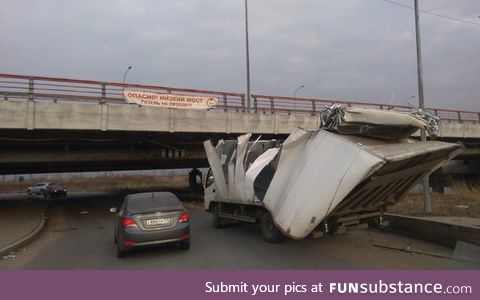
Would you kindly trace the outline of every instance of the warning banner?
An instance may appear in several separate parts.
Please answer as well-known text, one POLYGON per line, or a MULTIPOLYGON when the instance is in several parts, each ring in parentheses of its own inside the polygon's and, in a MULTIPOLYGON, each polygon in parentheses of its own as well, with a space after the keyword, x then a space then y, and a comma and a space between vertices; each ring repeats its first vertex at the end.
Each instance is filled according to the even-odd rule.
POLYGON ((218 103, 218 99, 215 97, 193 96, 186 95, 170 94, 166 93, 162 94, 137 91, 123 91, 125 99, 128 103, 133 103, 146 106, 152 106, 168 108, 191 109, 211 109, 216 107, 218 103))

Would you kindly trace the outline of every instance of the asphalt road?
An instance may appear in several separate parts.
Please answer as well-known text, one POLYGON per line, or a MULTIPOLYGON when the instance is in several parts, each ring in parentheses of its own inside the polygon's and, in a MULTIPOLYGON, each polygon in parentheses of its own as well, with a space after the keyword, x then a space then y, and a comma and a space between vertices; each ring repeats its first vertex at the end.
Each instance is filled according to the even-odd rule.
POLYGON ((425 269, 480 268, 479 264, 458 261, 426 254, 416 254, 397 250, 387 249, 378 245, 401 248, 405 248, 443 255, 451 255, 453 250, 445 247, 371 229, 351 231, 346 234, 322 239, 308 239, 300 241, 288 240, 280 244, 270 244, 263 241, 258 225, 244 224, 235 224, 226 228, 216 229, 212 228, 210 215, 204 211, 200 204, 186 203, 191 215, 192 244, 190 250, 182 251, 173 246, 139 250, 122 259, 117 259, 113 237, 113 221, 114 215, 109 212, 109 208, 119 204, 122 198, 108 198, 100 197, 74 197, 63 200, 49 201, 48 208, 49 217, 46 228, 37 239, 15 254, 15 258, 0 259, 0 269, 326 269, 415 268, 425 269))

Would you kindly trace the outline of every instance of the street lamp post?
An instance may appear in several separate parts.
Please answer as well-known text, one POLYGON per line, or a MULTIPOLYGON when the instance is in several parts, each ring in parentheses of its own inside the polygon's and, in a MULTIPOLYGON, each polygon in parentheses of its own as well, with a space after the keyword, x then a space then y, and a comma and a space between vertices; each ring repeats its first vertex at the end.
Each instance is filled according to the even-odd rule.
POLYGON ((403 106, 406 106, 406 104, 409 104, 410 107, 413 107, 413 105, 411 105, 408 101, 415 98, 415 96, 410 96, 412 97, 406 98, 403 102, 403 106))
POLYGON ((248 7, 247 0, 245 0, 245 25, 246 31, 245 29, 246 35, 246 77, 247 83, 246 81, 247 87, 247 93, 246 97, 247 105, 247 112, 250 112, 251 105, 250 92, 250 72, 249 51, 249 45, 248 24, 248 7))
POLYGON ((132 69, 132 66, 128 66, 128 67, 124 73, 123 80, 124 85, 125 83, 126 77, 129 70, 132 69))
POLYGON ((302 85, 297 88, 295 90, 293 94, 294 102, 294 110, 296 110, 296 94, 300 89, 304 88, 304 85, 302 85))
MULTIPOLYGON (((418 88, 419 104, 419 109, 424 109, 425 105, 424 104, 423 78, 421 45, 420 32, 419 15, 418 0, 414 0, 415 21, 416 43, 417 65, 418 88)), ((423 180, 424 209, 424 211, 428 213, 431 212, 430 194, 429 187, 429 177, 425 176, 423 180)), ((421 141, 424 142, 426 141, 426 132, 422 127, 421 132, 421 141)))

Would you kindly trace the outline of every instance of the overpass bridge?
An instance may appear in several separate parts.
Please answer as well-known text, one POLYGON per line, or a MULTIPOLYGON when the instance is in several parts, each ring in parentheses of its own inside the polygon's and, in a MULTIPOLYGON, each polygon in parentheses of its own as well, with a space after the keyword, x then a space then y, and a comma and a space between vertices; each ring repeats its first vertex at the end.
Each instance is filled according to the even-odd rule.
MULTIPOLYGON (((48 172, 143 169, 197 167, 207 166, 201 142, 208 138, 216 139, 234 136, 240 133, 251 132, 269 138, 283 138, 298 127, 313 130, 321 126, 320 109, 333 103, 385 109, 394 108, 409 108, 405 106, 352 101, 260 95, 252 95, 252 102, 248 107, 244 94, 237 93, 177 88, 160 86, 9 74, 0 74, 0 174, 48 172), (214 109, 196 110, 150 107, 127 103, 123 97, 123 89, 149 92, 216 97, 220 101, 214 109)), ((471 157, 480 156, 480 112, 473 112, 445 109, 427 108, 440 118, 439 138, 450 141, 460 141, 472 146, 465 155, 471 157)))

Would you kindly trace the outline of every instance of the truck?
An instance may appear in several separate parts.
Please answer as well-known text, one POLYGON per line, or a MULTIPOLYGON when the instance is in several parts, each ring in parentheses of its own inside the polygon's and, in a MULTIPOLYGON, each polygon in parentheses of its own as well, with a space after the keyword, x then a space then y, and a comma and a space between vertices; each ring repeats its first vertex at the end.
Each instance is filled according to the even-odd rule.
POLYGON ((204 147, 210 168, 207 174, 204 187, 204 208, 212 214, 213 227, 218 228, 232 222, 260 223, 261 232, 265 241, 273 243, 280 242, 286 237, 293 239, 302 239, 312 235, 323 236, 343 231, 349 226, 363 224, 383 225, 383 214, 388 207, 404 199, 408 192, 425 177, 439 168, 463 149, 461 145, 433 140, 438 130, 438 118, 424 110, 406 111, 385 110, 334 105, 324 109, 321 114, 321 126, 316 130, 311 131, 300 128, 291 134, 283 141, 274 139, 266 140, 256 139, 251 141, 252 133, 240 135, 236 140, 221 140, 214 146, 211 140, 204 141, 204 147), (428 141, 422 142, 410 137, 419 130, 425 130, 432 138, 428 141))

